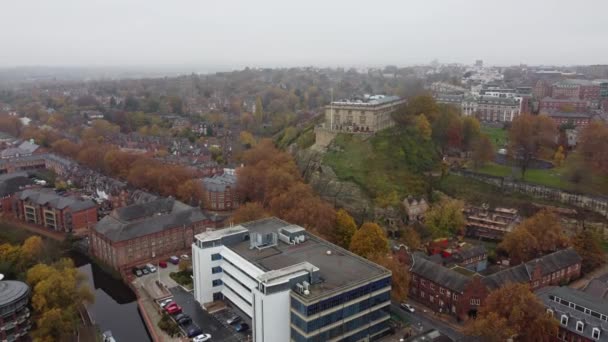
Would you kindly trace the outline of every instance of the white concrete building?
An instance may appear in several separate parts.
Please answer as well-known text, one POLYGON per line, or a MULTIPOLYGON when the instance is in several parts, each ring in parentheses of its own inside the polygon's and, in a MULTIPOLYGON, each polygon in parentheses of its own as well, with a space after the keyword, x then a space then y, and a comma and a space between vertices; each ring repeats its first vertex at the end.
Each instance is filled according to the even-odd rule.
POLYGON ((214 231, 210 231, 196 235, 193 245, 194 297, 202 305, 222 299, 246 314, 251 321, 253 341, 263 342, 310 341, 367 341, 388 332, 391 280, 390 271, 310 234, 303 228, 275 218, 268 218, 214 231))

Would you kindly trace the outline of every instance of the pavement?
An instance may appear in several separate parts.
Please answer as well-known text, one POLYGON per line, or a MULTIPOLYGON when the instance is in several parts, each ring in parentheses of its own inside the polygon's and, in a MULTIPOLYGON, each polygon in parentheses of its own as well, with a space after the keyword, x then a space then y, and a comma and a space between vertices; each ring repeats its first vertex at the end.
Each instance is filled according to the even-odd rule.
POLYGON ((605 264, 571 283, 568 286, 572 288, 581 290, 585 288, 589 283, 590 281, 594 279, 599 278, 607 274, 608 274, 608 264, 605 264))
POLYGON ((407 320, 416 331, 423 332, 431 329, 435 329, 447 336, 455 341, 465 341, 466 336, 458 331, 451 325, 441 320, 430 310, 419 304, 412 301, 407 302, 415 308, 415 312, 413 313, 400 308, 399 303, 395 302, 391 302, 391 308, 394 313, 407 320))
POLYGON ((173 287, 180 286, 168 275, 172 272, 178 272, 179 270, 178 266, 169 263, 167 268, 160 268, 156 264, 157 272, 134 278, 133 283, 136 288, 144 288, 148 295, 153 299, 157 300, 171 295, 171 293, 168 289, 173 287), (157 285, 157 281, 160 281, 161 286, 157 285))
POLYGON ((212 341, 238 342, 243 341, 242 336, 234 331, 233 327, 227 327, 217 318, 202 309, 199 303, 195 301, 191 292, 187 292, 182 287, 178 286, 169 289, 173 295, 173 299, 178 305, 182 307, 182 312, 190 316, 194 324, 201 328, 204 333, 208 333, 212 335, 212 341))

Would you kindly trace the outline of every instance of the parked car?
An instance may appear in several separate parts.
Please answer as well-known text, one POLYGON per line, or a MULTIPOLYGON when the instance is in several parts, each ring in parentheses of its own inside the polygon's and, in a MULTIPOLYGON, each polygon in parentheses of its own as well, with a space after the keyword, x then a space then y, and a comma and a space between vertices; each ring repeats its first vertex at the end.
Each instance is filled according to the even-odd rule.
POLYGON ((409 304, 405 303, 401 303, 400 306, 403 309, 412 313, 416 312, 415 311, 415 309, 409 304))
POLYGON ((152 273, 156 272, 157 270, 155 266, 151 264, 146 264, 145 268, 148 269, 149 272, 152 273))
POLYGON ((192 342, 206 342, 210 340, 211 339, 211 335, 209 334, 202 334, 197 336, 192 339, 192 342))
POLYGON ((184 260, 188 260, 191 258, 186 254, 184 254, 179 257, 182 257, 180 258, 184 260))
POLYGON ((138 276, 136 277, 141 277, 143 274, 141 270, 137 267, 133 267, 132 271, 134 275, 138 276))
POLYGON ((187 314, 181 313, 174 316, 175 321, 179 321, 181 319, 185 318, 189 318, 189 316, 187 314))
POLYGON ((188 316, 177 321, 177 322, 179 325, 184 327, 190 325, 192 323, 192 319, 188 316))
POLYGON ((229 317, 226 322, 227 324, 232 325, 238 323, 240 320, 241 322, 241 317, 237 315, 232 315, 234 316, 229 317))
POLYGON ((159 263, 159 267, 162 268, 167 268, 167 262, 165 261, 160 261, 159 263))
POLYGON ((248 330, 249 328, 248 324, 246 323, 241 323, 237 325, 236 324, 235 330, 238 332, 244 332, 248 330))
POLYGON ((172 299, 167 299, 162 301, 158 304, 163 308, 164 308, 168 305, 172 303, 174 303, 172 299))
POLYGON ((173 306, 168 306, 165 308, 168 313, 172 315, 174 315, 178 314, 182 312, 182 308, 178 305, 177 304, 173 306))
POLYGON ((145 267, 140 267, 140 269, 144 275, 146 275, 150 273, 150 271, 145 267))
POLYGON ((191 326, 187 331, 187 337, 191 338, 203 334, 201 329, 195 326, 191 326))
POLYGON ((169 258, 169 262, 170 262, 175 265, 178 265, 180 260, 177 256, 172 256, 169 258))

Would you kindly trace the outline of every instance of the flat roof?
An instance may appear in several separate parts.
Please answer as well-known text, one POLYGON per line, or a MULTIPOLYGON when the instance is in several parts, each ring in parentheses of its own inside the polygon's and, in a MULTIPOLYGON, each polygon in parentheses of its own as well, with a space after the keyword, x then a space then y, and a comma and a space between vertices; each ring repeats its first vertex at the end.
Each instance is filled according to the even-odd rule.
POLYGON ((288 270, 296 265, 305 264, 310 264, 318 268, 321 282, 310 285, 310 295, 301 298, 307 301, 313 300, 330 292, 345 288, 385 275, 390 275, 390 271, 382 267, 307 232, 304 228, 289 223, 274 217, 271 217, 219 230, 202 233, 195 236, 200 240, 211 240, 247 230, 251 233, 265 234, 276 233, 282 228, 292 231, 301 232, 306 235, 306 240, 298 244, 287 244, 279 239, 275 246, 260 249, 256 248, 251 248, 249 240, 237 242, 226 246, 239 255, 265 272, 284 270, 288 270))

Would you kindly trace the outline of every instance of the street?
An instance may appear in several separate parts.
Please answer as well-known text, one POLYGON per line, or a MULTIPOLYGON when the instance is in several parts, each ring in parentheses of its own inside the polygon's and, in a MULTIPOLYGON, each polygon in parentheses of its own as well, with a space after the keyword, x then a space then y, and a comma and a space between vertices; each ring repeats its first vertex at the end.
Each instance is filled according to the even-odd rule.
POLYGON ((414 306, 416 311, 414 313, 401 309, 398 302, 392 302, 391 307, 392 311, 400 316, 410 322, 413 327, 418 328, 421 333, 430 329, 436 329, 440 332, 446 335, 455 341, 465 341, 465 336, 440 320, 434 319, 432 312, 427 309, 427 313, 423 312, 423 308, 419 305, 408 302, 414 306))

